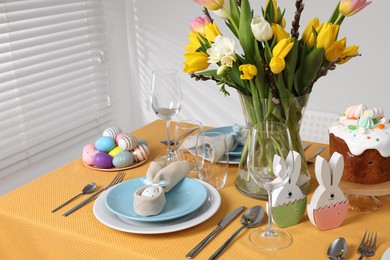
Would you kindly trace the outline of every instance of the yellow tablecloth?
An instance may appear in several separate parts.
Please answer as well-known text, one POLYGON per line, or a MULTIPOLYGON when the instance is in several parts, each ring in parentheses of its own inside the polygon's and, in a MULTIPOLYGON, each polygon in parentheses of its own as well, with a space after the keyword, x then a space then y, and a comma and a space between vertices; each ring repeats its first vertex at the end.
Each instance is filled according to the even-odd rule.
MULTIPOLYGON (((0 197, 0 259, 185 259, 185 254, 213 230, 223 217, 237 207, 243 205, 248 208, 259 204, 265 207, 265 202, 249 198, 241 194, 234 185, 237 166, 231 166, 226 186, 219 191, 222 199, 221 205, 216 214, 206 221, 194 227, 173 233, 149 235, 126 233, 109 228, 98 221, 93 214, 93 202, 67 217, 63 217, 62 213, 82 200, 78 199, 54 214, 49 211, 81 191, 82 187, 88 182, 95 181, 100 187, 105 186, 117 172, 102 172, 90 169, 84 166, 81 159, 77 159, 11 192, 0 197)), ((390 195, 380 197, 383 203, 379 211, 368 213, 349 211, 347 218, 341 227, 327 231, 321 231, 311 224, 306 214, 300 224, 285 229, 293 236, 293 244, 286 249, 275 251, 263 251, 253 248, 248 241, 248 235, 253 230, 244 230, 222 254, 220 259, 327 259, 326 252, 329 245, 334 239, 340 236, 345 237, 349 245, 347 259, 358 258, 357 247, 365 230, 378 231, 378 249, 374 259, 378 259, 390 245, 390 195)), ((165 151, 165 146, 158 141, 165 138, 164 122, 159 120, 133 132, 136 137, 147 141, 152 152, 149 161, 142 166, 127 170, 126 180, 145 175, 151 159, 165 151)), ((237 218, 217 235, 195 258, 206 259, 240 226, 239 218, 237 218)), ((312 154, 319 144, 314 144, 307 150, 307 154, 312 154)), ((317 185, 314 179, 308 199, 309 203, 313 191, 317 185)), ((321 155, 328 159, 328 149, 321 155)), ((266 225, 266 217, 261 225, 266 225)))

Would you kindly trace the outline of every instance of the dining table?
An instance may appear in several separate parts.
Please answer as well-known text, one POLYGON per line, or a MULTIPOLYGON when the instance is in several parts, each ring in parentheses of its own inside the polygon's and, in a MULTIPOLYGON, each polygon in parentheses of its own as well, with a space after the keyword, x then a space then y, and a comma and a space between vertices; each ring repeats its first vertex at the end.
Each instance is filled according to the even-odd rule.
MULTIPOLYGON (((220 203, 213 214, 195 224, 164 232, 160 232, 158 221, 152 230, 146 233, 117 228, 102 222, 96 215, 96 204, 101 197, 97 198, 67 217, 61 215, 80 202, 85 196, 75 200, 63 208, 53 213, 50 211, 80 192, 86 184, 93 181, 101 188, 105 187, 119 171, 100 171, 84 165, 80 152, 80 157, 0 197, 0 259, 186 259, 186 254, 216 228, 221 219, 239 206, 245 206, 246 209, 258 205, 266 209, 266 201, 254 199, 243 194, 236 188, 235 183, 238 164, 230 164, 226 185, 217 191, 220 197, 220 203)), ((383 202, 379 210, 367 212, 349 210, 345 219, 339 227, 324 231, 320 230, 310 222, 306 211, 300 223, 284 228, 292 237, 293 241, 289 247, 278 250, 261 250, 251 245, 249 235, 253 230, 267 225, 267 215, 258 227, 244 229, 222 253, 219 259, 327 259, 327 251, 330 244, 338 237, 344 237, 348 245, 348 251, 345 259, 359 259, 358 247, 365 231, 378 232, 376 254, 368 259, 379 259, 390 246, 390 194, 378 197, 383 202)), ((124 170, 126 174, 124 182, 144 176, 150 164, 156 156, 166 153, 166 146, 159 141, 166 138, 165 121, 157 120, 131 132, 136 138, 144 140, 150 149, 149 157, 143 164, 124 170)), ((193 259, 207 259, 241 226, 240 217, 243 211, 211 240, 197 255, 193 259)), ((302 141, 311 145, 305 152, 307 157, 321 146, 327 147, 320 155, 329 160, 329 145, 302 141)), ((311 186, 307 196, 308 204, 318 184, 314 172, 314 164, 310 164, 311 186)), ((197 173, 190 173, 187 177, 197 179, 197 173)), ((121 222, 113 213, 110 217, 121 222)), ((103 192, 100 196, 107 195, 103 192)))

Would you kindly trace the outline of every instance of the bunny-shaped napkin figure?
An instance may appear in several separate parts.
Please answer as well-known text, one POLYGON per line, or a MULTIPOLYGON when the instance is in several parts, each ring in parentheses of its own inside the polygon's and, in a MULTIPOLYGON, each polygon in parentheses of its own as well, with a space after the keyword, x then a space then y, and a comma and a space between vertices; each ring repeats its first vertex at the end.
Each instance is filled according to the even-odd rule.
POLYGON ((288 182, 283 186, 277 189, 272 192, 272 198, 273 222, 280 227, 286 227, 294 225, 299 223, 304 215, 306 209, 306 205, 307 201, 306 197, 296 183, 297 183, 300 174, 301 164, 301 157, 299 153, 293 151, 288 154, 286 165, 294 163, 294 169, 292 173, 288 182))
POLYGON ((165 167, 164 162, 152 162, 149 167, 146 176, 143 182, 146 186, 142 186, 134 192, 134 203, 133 201, 134 210, 138 215, 145 216, 157 215, 162 211, 166 202, 165 193, 168 192, 192 170, 194 164, 184 161, 177 161, 179 162, 174 162, 165 167))
POLYGON ((317 156, 315 164, 315 174, 320 186, 316 189, 308 206, 308 215, 311 222, 321 230, 327 230, 339 227, 345 219, 347 215, 349 204, 349 202, 342 191, 338 186, 343 173, 344 164, 344 160, 341 154, 334 152, 329 162, 320 156, 317 156))

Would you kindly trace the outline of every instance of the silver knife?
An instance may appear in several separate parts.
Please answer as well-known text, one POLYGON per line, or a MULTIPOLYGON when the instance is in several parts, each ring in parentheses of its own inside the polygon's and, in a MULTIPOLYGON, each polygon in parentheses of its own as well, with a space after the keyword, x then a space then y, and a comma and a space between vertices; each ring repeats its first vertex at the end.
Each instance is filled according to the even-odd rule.
POLYGON ((210 240, 221 230, 235 218, 245 207, 241 206, 230 213, 220 221, 215 229, 205 238, 187 254, 186 257, 190 259, 194 257, 210 240))

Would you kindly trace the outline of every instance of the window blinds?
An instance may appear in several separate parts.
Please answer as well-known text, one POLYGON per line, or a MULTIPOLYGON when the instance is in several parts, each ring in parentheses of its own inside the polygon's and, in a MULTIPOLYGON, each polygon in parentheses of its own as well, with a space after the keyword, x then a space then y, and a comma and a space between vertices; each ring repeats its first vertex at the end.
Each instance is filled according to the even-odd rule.
POLYGON ((101 2, 96 0, 39 0, 17 1, 0 0, 0 178, 81 141, 90 136, 102 131, 98 128, 110 121, 110 105, 108 81, 108 70, 105 58, 104 18, 101 2))

